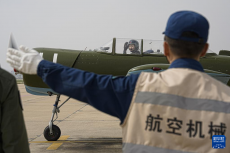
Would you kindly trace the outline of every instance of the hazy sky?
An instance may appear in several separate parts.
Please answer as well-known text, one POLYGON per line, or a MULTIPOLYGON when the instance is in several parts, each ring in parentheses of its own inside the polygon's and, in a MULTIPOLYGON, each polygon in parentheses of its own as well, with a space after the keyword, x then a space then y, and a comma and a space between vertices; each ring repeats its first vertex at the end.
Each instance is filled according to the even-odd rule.
POLYGON ((6 62, 6 53, 8 45, 10 33, 12 32, 16 41, 18 46, 22 44, 31 48, 40 47, 60 48, 84 50, 85 47, 93 49, 102 45, 114 37, 121 38, 121 37, 128 38, 162 40, 163 38, 162 32, 164 31, 168 17, 173 13, 180 10, 191 10, 203 14, 208 20, 210 24, 209 39, 210 49, 217 53, 222 49, 230 50, 230 20, 230 1, 228 0, 143 0, 0 0, 0 61, 2 67, 8 70, 12 69, 6 62))

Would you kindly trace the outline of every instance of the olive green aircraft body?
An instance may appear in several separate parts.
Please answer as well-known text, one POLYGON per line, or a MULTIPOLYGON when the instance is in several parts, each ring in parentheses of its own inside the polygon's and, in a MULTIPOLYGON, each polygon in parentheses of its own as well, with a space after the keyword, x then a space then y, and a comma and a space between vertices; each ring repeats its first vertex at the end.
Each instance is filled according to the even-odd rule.
MULTIPOLYGON (((141 43, 140 50, 141 54, 124 54, 118 53, 116 45, 116 38, 114 38, 110 47, 112 48, 110 52, 103 50, 86 51, 80 50, 55 49, 51 48, 33 48, 37 51, 42 55, 44 59, 53 62, 55 53, 57 56, 55 62, 63 65, 68 67, 75 68, 87 71, 96 73, 97 74, 119 76, 125 76, 129 70, 135 67, 139 66, 138 69, 142 69, 147 64, 155 64, 152 66, 161 68, 163 64, 169 64, 166 58, 162 52, 161 53, 145 54, 143 50, 144 47, 142 38, 140 41, 141 43)), ((218 55, 215 53, 207 53, 206 56, 201 58, 200 61, 204 69, 212 70, 215 74, 219 72, 230 75, 230 56, 228 56, 229 52, 224 51, 220 53, 226 55, 218 55)), ((30 90, 32 86, 34 93, 39 88, 47 89, 47 91, 43 91, 43 96, 47 92, 49 87, 43 82, 41 78, 36 75, 29 75, 23 74, 23 78, 26 88, 30 90)), ((161 44, 163 47, 163 40, 161 44)), ((40 95, 38 91, 37 95, 40 95)))
MULTIPOLYGON (((52 61, 53 59, 53 55, 54 53, 58 53, 58 58, 57 63, 70 67, 79 69, 100 74, 110 75, 117 76, 125 76, 129 70, 130 69, 137 66, 146 64, 155 63, 168 63, 166 57, 162 55, 153 55, 155 56, 147 55, 143 56, 135 55, 117 55, 109 54, 101 52, 87 51, 73 51, 56 49, 36 48, 35 50, 39 52, 43 52, 43 57, 45 60, 52 61)), ((31 86, 34 87, 47 87, 43 82, 38 76, 28 75, 23 74, 24 81, 25 85, 31 86)))

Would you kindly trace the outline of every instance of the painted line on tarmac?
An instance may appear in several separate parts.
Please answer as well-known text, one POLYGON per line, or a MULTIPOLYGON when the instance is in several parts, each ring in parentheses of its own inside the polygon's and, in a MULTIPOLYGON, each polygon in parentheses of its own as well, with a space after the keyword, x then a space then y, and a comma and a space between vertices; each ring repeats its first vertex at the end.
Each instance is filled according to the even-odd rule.
POLYGON ((121 143, 122 141, 122 139, 109 139, 101 140, 103 139, 97 140, 76 140, 64 141, 60 141, 60 139, 57 141, 31 141, 28 143, 53 143, 51 144, 60 143, 102 143, 106 142, 107 143, 121 143))
MULTIPOLYGON (((55 150, 59 148, 63 143, 62 143, 59 141, 57 143, 53 143, 45 150, 55 150)), ((70 136, 68 135, 64 136, 62 136, 57 140, 62 140, 61 141, 65 140, 70 136)))

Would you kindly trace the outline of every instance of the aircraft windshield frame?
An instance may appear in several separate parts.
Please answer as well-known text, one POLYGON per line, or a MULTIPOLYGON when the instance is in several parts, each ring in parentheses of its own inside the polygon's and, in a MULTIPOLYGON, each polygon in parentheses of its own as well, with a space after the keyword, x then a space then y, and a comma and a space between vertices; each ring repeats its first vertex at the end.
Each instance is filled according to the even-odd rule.
POLYGON ((112 53, 113 45, 113 39, 109 40, 108 42, 101 46, 93 50, 93 51, 100 52, 108 53, 112 53))
POLYGON ((143 39, 143 54, 146 55, 164 55, 163 42, 165 41, 161 40, 157 40, 147 39, 143 39))

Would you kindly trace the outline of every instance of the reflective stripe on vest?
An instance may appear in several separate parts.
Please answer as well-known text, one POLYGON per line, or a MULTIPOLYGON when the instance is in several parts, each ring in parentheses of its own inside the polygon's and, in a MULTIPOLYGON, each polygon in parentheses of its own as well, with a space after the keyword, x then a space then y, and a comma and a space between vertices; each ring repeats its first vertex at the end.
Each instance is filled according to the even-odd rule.
POLYGON ((155 147, 149 146, 140 145, 128 143, 126 145, 124 142, 123 147, 123 151, 126 153, 195 153, 193 152, 187 152, 175 150, 162 148, 155 147))
POLYGON ((142 73, 139 77, 130 107, 125 120, 122 125, 123 131, 123 152, 135 152, 174 153, 188 153, 192 152, 203 153, 225 153, 230 152, 230 142, 227 137, 230 135, 230 88, 220 82, 201 72, 189 69, 184 69, 179 68, 175 69, 170 69, 159 74, 151 73, 142 73), (212 149, 212 135, 225 135, 227 140, 225 149, 212 149))

